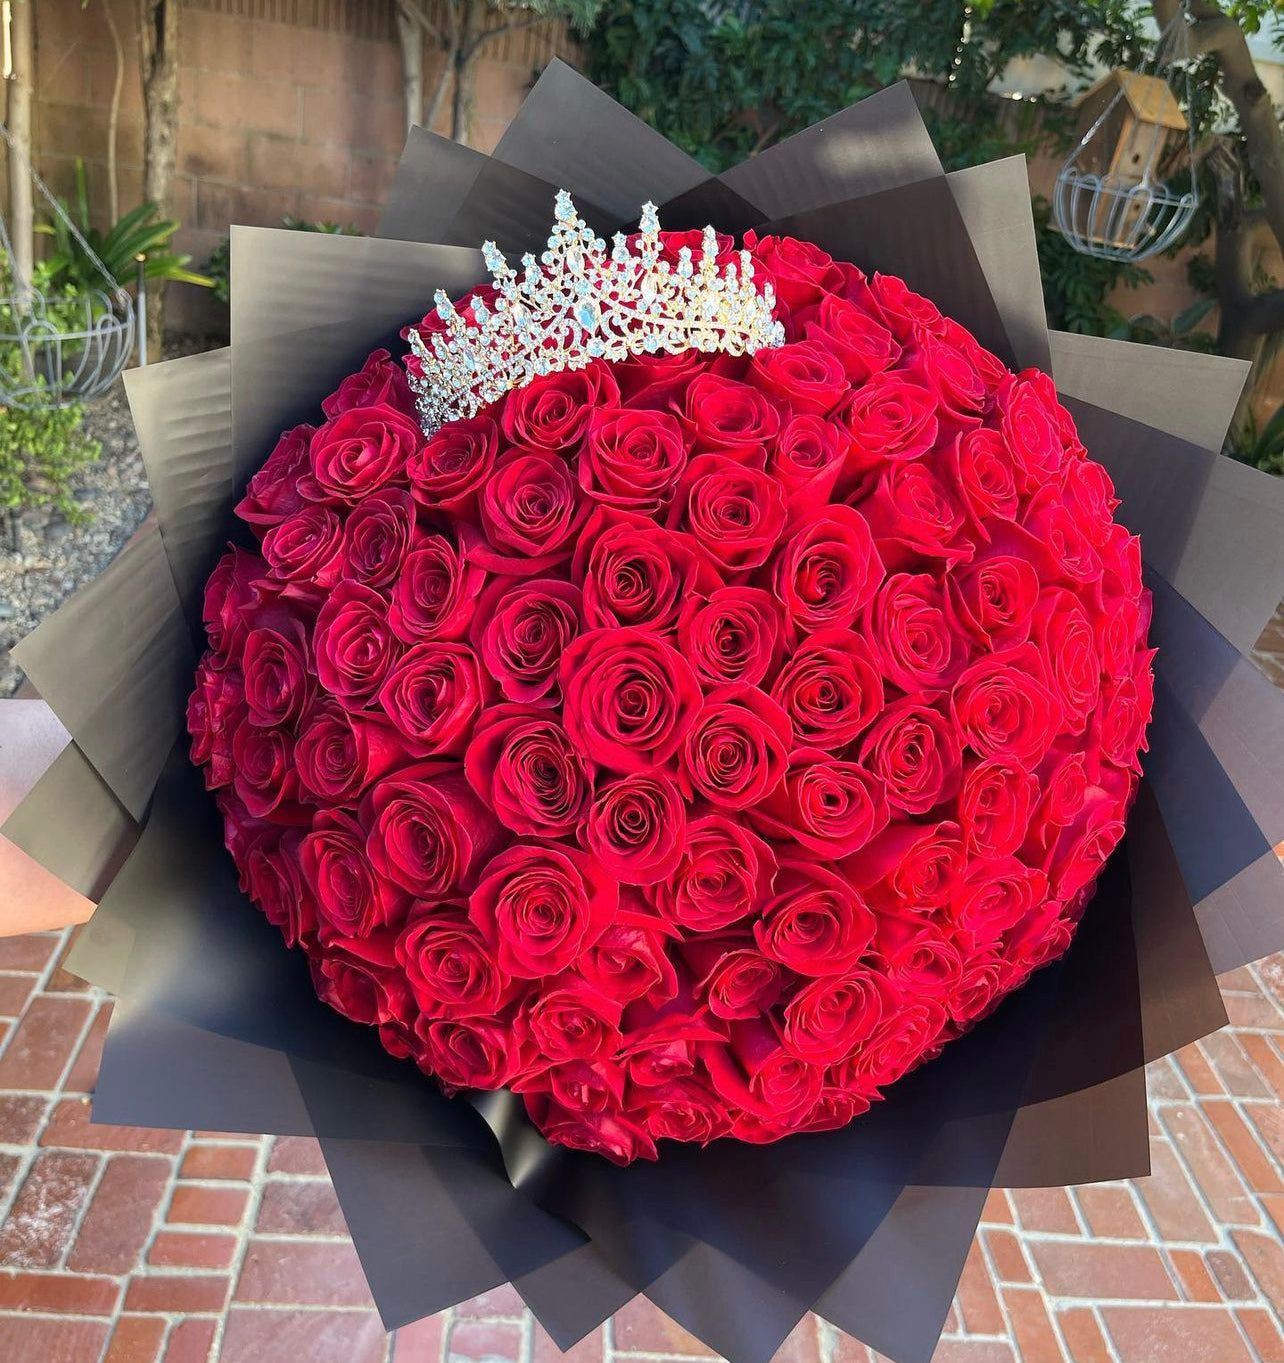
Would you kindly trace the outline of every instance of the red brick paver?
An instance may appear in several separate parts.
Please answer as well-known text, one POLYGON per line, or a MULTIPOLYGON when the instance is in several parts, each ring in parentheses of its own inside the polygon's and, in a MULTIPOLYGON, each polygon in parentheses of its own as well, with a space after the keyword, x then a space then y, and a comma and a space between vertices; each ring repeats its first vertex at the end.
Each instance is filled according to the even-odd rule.
MULTIPOLYGON (((93 1086, 109 1004, 60 968, 62 934, 0 941, 0 1363, 553 1363, 562 1357, 510 1287, 501 1287, 388 1338, 379 1326, 314 1140, 138 1130, 91 1125, 85 1093, 93 1086)), ((1284 956, 1223 978, 1232 1029, 1150 1068, 1153 1174, 1149 1179, 1066 1190, 1025 1190, 991 1195, 934 1363, 1284 1363, 1284 956)), ((570 1363, 613 1363, 714 1358, 706 1346, 640 1299, 573 1351, 570 1363)), ((824 1323, 808 1317, 783 1346, 776 1363, 879 1363, 879 1356, 824 1323)))

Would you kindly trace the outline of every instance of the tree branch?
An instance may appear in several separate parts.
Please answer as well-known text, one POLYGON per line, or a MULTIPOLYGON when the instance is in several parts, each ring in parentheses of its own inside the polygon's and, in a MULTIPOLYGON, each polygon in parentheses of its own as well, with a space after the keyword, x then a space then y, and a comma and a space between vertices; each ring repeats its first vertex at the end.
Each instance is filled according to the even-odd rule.
POLYGON ((396 0, 397 8, 399 12, 414 23, 430 38, 437 44, 444 47, 446 42, 444 32, 429 19, 427 14, 417 0, 396 0))

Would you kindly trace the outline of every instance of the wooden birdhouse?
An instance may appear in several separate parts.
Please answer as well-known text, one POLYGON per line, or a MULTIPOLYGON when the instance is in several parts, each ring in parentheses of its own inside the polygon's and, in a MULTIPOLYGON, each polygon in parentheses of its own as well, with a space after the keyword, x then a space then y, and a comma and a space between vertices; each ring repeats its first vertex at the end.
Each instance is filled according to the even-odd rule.
POLYGON ((1110 178, 1119 188, 1163 179, 1171 162, 1186 145, 1187 121, 1167 81, 1157 76, 1119 69, 1110 72, 1082 95, 1077 104, 1079 119, 1078 130, 1083 142, 1078 161, 1084 172, 1110 178))

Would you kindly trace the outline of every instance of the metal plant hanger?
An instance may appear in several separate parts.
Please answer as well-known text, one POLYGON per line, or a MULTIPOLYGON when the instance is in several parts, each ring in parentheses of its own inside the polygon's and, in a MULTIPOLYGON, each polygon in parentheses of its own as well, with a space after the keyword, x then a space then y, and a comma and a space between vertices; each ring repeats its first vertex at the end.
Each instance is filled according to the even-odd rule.
POLYGON ((6 257, 11 281, 9 294, 0 298, 0 353, 14 347, 20 356, 18 365, 0 365, 0 403, 25 410, 61 408, 97 397, 111 387, 128 362, 134 346, 137 324, 135 301, 108 270, 4 125, 0 122, 0 132, 14 160, 24 169, 51 209, 102 277, 103 288, 46 293, 35 287, 32 279, 20 277, 4 217, 0 214, 0 248, 6 257))
POLYGON ((1186 106, 1190 109, 1190 20, 1187 0, 1160 36, 1149 58, 1138 71, 1113 71, 1083 96, 1079 104, 1091 120, 1057 177, 1053 201, 1054 220, 1063 237, 1081 254, 1121 261, 1138 261, 1161 252, 1176 242, 1189 226, 1199 205, 1195 160, 1195 129, 1175 99, 1170 83, 1180 67, 1186 82, 1186 106), (1188 187, 1179 189, 1171 182, 1184 169, 1188 171, 1188 187))

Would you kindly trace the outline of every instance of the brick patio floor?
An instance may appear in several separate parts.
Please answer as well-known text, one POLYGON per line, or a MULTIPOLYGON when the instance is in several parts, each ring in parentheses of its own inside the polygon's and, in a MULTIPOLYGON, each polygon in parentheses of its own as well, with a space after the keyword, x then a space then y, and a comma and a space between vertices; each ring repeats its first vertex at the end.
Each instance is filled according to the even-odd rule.
MULTIPOLYGON (((14 1363, 547 1363, 560 1355, 506 1287, 387 1338, 377 1321, 315 1142, 299 1138, 263 1138, 90 1126, 87 1104, 110 1006, 102 995, 60 969, 63 934, 0 940, 0 1361, 14 1363)), ((1077 1189, 992 1194, 934 1363, 1284 1363, 1284 956, 1224 978, 1232 1029, 1151 1068, 1152 1177, 1077 1189)), ((710 1356, 704 1347, 640 1298, 573 1353, 574 1363, 710 1356)), ((865 1347, 810 1317, 786 1342, 778 1363, 870 1363, 865 1347)))

